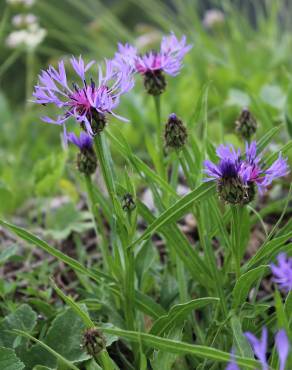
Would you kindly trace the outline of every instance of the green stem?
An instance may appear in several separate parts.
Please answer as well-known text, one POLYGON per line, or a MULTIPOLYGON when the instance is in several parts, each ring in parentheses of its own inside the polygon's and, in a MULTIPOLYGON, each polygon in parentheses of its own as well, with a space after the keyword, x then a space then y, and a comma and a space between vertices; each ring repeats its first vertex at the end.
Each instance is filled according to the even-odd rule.
POLYGON ((103 370, 113 370, 117 369, 117 368, 110 357, 106 349, 103 349, 95 358, 96 362, 100 364, 101 365, 103 370))
POLYGON ((158 172, 163 179, 166 179, 166 173, 164 163, 164 149, 163 130, 163 126, 161 120, 161 113, 160 96, 158 95, 159 96, 154 96, 154 100, 156 113, 157 120, 156 121, 156 138, 157 142, 158 158, 159 167, 157 168, 158 172))
POLYGON ((240 276, 240 250, 241 228, 241 213, 239 207, 241 206, 231 206, 232 214, 231 236, 232 254, 232 258, 234 262, 235 271, 237 280, 240 276))
POLYGON ((110 155, 108 147, 107 149, 107 144, 105 140, 104 134, 101 131, 101 133, 95 136, 94 141, 96 153, 98 158, 101 170, 106 187, 113 204, 114 204, 114 200, 115 188, 114 178, 112 168, 110 161, 110 155))
POLYGON ((26 100, 28 105, 29 103, 29 99, 31 99, 32 92, 33 88, 33 83, 35 74, 34 73, 34 62, 35 60, 33 51, 27 51, 26 54, 26 100))
POLYGON ((101 234, 101 251, 103 259, 104 266, 107 271, 110 265, 110 256, 109 252, 107 248, 107 241, 103 225, 97 206, 95 199, 93 186, 92 181, 90 176, 86 175, 85 176, 85 181, 88 197, 89 202, 91 211, 93 216, 96 234, 97 235, 101 234))

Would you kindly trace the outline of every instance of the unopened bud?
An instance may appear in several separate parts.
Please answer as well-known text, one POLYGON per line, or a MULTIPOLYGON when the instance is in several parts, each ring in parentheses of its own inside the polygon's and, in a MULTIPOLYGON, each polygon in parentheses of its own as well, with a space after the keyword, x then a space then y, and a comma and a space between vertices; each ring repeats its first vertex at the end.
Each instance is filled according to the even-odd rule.
POLYGON ((175 113, 171 113, 173 114, 170 114, 167 122, 165 126, 165 135, 164 133, 166 147, 172 148, 175 149, 181 149, 184 145, 186 143, 187 137, 187 132, 186 128, 183 123, 182 120, 179 119, 175 113))
POLYGON ((135 201, 130 193, 127 193, 123 196, 122 201, 122 209, 127 212, 129 212, 133 211, 136 207, 135 201))
POLYGON ((236 125, 236 130, 243 139, 248 140, 254 135, 257 129, 257 122, 255 118, 251 113, 248 108, 244 108, 235 123, 236 125))
POLYGON ((167 83, 164 75, 162 71, 163 70, 155 70, 153 71, 147 71, 144 75, 144 86, 148 94, 155 96, 157 96, 161 94, 165 91, 167 83))
POLYGON ((97 166, 97 158, 93 148, 87 148, 83 150, 82 150, 78 153, 77 160, 77 167, 80 172, 89 175, 93 174, 96 170, 97 166))
POLYGON ((87 353, 93 357, 99 354, 102 350, 106 348, 106 340, 101 331, 95 328, 90 328, 85 331, 83 335, 83 340, 82 347, 86 349, 87 353))

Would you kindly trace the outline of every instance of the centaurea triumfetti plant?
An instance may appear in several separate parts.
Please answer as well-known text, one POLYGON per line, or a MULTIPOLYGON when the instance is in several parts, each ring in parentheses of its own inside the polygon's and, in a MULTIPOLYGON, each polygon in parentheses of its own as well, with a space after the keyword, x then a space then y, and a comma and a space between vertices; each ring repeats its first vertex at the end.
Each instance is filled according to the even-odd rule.
POLYGON ((106 116, 110 114, 122 120, 127 120, 113 113, 119 104, 120 97, 131 89, 134 83, 132 76, 131 68, 123 63, 116 64, 109 60, 105 60, 105 72, 103 72, 101 67, 98 68, 98 75, 96 79, 87 77, 89 69, 93 66, 94 60, 86 64, 80 55, 79 60, 74 57, 70 59, 71 64, 80 81, 69 84, 65 70, 64 61, 60 61, 57 69, 51 66, 47 70, 43 70, 39 76, 39 83, 35 86, 35 90, 33 94, 36 103, 45 105, 52 104, 59 108, 64 112, 55 119, 47 117, 41 118, 46 122, 65 126, 64 124, 70 117, 74 118, 89 135, 93 136, 102 131, 106 123, 106 116))
POLYGON ((285 253, 280 253, 277 258, 278 264, 272 264, 270 265, 273 275, 273 281, 278 285, 281 290, 288 292, 292 290, 292 257, 288 257, 285 253))
POLYGON ((144 85, 147 92, 152 95, 156 96, 162 94, 166 87, 166 82, 164 74, 175 76, 179 73, 182 67, 182 62, 185 55, 191 48, 191 45, 187 45, 185 36, 183 36, 180 41, 172 32, 169 36, 164 36, 162 39, 159 51, 150 51, 143 55, 139 55, 137 49, 131 45, 127 44, 123 45, 119 43, 118 47, 118 51, 115 56, 116 65, 125 62, 138 73, 144 76, 144 85))
POLYGON ((216 152, 219 159, 219 163, 215 164, 207 159, 204 163, 205 167, 204 171, 208 177, 204 181, 216 181, 218 192, 221 198, 228 203, 235 204, 246 204, 253 200, 257 188, 260 194, 263 194, 274 179, 287 175, 289 171, 286 159, 283 159, 280 152, 278 159, 267 169, 264 169, 261 163, 261 156, 257 154, 257 150, 256 141, 246 145, 245 157, 238 148, 237 152, 232 145, 221 145, 217 148, 216 152))

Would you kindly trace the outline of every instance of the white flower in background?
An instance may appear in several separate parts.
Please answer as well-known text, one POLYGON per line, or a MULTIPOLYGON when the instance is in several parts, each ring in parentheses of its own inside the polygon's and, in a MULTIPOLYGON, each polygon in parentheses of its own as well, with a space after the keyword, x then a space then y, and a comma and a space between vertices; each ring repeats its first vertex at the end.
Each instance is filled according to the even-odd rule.
POLYGON ((38 18, 33 14, 16 14, 12 19, 12 25, 18 28, 22 27, 26 27, 33 24, 37 24, 38 22, 38 18))
POLYGON ((10 5, 15 6, 19 5, 23 5, 28 8, 32 6, 33 4, 34 6, 35 0, 6 0, 6 2, 10 5))
POLYGON ((8 36, 6 40, 6 45, 10 48, 24 47, 28 50, 32 50, 36 48, 44 39, 47 33, 47 31, 36 24, 31 24, 28 29, 24 29, 11 32, 8 36))
POLYGON ((210 29, 214 27, 223 23, 224 23, 225 17, 224 13, 220 10, 216 9, 210 9, 205 12, 203 20, 203 25, 208 29, 210 29))

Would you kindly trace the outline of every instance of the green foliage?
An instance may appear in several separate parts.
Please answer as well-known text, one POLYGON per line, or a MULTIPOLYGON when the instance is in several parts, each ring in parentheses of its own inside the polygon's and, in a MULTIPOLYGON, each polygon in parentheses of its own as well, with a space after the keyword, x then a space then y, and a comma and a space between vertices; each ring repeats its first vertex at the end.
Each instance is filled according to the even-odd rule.
MULTIPOLYGON (((292 153, 291 2, 266 0, 263 7, 260 1, 208 1, 212 6, 225 12, 223 23, 208 27, 203 20, 207 2, 196 0, 127 0, 110 2, 97 0, 38 0, 31 9, 15 8, 0 0, 0 8, 4 10, 0 20, 0 112, 1 120, 0 153, 0 270, 4 278, 0 280, 0 369, 11 370, 124 369, 223 370, 230 359, 230 350, 234 349, 237 363, 245 370, 260 367, 244 334, 248 330, 259 336, 263 325, 269 330, 269 369, 276 370, 280 365, 272 337, 282 327, 292 340, 292 294, 278 291, 271 280, 270 266, 280 252, 292 253, 290 175, 277 181, 263 197, 258 196, 246 207, 231 207, 218 198, 215 183, 203 181, 203 160, 217 161, 216 146, 229 142, 243 149, 245 144, 236 132, 235 123, 242 109, 248 107, 259 124, 255 135, 264 168, 271 166, 281 151, 291 167, 292 153), (119 41, 135 44, 141 52, 156 49, 162 36, 171 30, 180 36, 184 33, 194 48, 185 56, 182 72, 174 78, 167 76, 167 89, 155 103, 144 91, 143 78, 137 74, 134 90, 122 97, 116 113, 129 118, 130 124, 123 124, 111 116, 102 133, 94 139, 98 161, 97 174, 86 178, 76 171, 77 148, 62 148, 61 127, 40 122, 40 116, 59 114, 58 108, 37 106, 31 103, 32 90, 40 70, 63 59, 67 70, 70 55, 83 55, 86 61, 112 58, 119 41), (8 49, 4 40, 14 28, 11 23, 12 15, 29 11, 39 17, 40 25, 48 31, 45 40, 32 52, 24 48, 8 49), (179 152, 166 150, 162 138, 167 120, 172 111, 179 116, 187 129, 188 139, 179 152), (97 329, 98 343, 106 343, 99 353, 88 355, 83 346, 85 329, 97 329), (129 193, 134 207, 125 210, 123 201, 129 193)), ((80 126, 71 118, 66 129, 78 131, 80 126)), ((292 368, 291 354, 285 369, 292 368)), ((71 71, 68 67, 68 80, 71 84, 71 71)), ((91 75, 96 79, 96 68, 91 75)))

